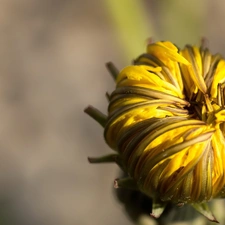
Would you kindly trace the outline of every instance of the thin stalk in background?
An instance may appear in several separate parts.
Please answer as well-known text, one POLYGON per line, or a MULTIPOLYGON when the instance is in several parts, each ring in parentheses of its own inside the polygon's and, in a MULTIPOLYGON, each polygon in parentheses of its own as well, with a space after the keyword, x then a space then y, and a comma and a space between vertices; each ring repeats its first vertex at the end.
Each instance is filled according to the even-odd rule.
POLYGON ((146 44, 147 39, 151 37, 156 38, 156 34, 153 29, 152 22, 148 18, 146 14, 147 13, 141 0, 105 0, 105 7, 113 26, 115 30, 116 37, 120 43, 122 50, 124 54, 123 57, 127 60, 134 58, 142 52, 144 51, 146 44))

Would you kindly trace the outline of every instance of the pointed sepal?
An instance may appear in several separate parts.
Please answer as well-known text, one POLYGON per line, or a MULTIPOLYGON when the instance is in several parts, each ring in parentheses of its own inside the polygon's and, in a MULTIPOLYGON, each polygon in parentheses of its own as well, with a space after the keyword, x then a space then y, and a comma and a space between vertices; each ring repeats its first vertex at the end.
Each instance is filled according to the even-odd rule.
POLYGON ((128 177, 125 178, 117 179, 114 180, 114 188, 123 188, 135 190, 138 190, 138 188, 137 184, 132 178, 128 177))
POLYGON ((110 95, 107 91, 105 95, 108 102, 110 101, 110 95))
POLYGON ((120 159, 118 154, 111 154, 107 155, 99 157, 88 157, 88 161, 91 163, 116 163, 122 170, 122 164, 121 159, 120 159))
POLYGON ((116 80, 118 75, 119 75, 119 71, 116 67, 112 62, 108 62, 107 64, 106 62, 106 66, 108 70, 112 76, 114 80, 116 80))
POLYGON ((106 124, 107 118, 108 117, 97 109, 92 106, 88 106, 84 111, 86 113, 96 121, 104 128, 106 124))
POLYGON ((192 206, 200 213, 206 217, 209 221, 219 223, 209 208, 207 203, 200 203, 202 204, 193 203, 192 206))
POLYGON ((116 158, 118 157, 118 154, 110 154, 108 155, 107 155, 99 157, 88 157, 88 161, 91 163, 107 163, 116 162, 116 158))
POLYGON ((154 218, 159 218, 163 212, 167 204, 167 203, 160 201, 162 200, 157 199, 153 199, 152 208, 152 212, 149 214, 154 218))

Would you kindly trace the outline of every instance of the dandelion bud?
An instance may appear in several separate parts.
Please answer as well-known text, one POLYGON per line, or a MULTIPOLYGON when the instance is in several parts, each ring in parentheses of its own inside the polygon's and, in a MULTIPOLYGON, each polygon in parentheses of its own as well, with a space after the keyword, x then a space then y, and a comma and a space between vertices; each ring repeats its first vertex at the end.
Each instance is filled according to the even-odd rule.
POLYGON ((128 187, 136 188, 148 196, 153 200, 152 211, 152 216, 159 217, 168 202, 179 205, 190 204, 211 221, 218 222, 205 204, 212 199, 225 197, 225 87, 225 60, 218 54, 212 55, 207 48, 187 45, 184 49, 180 50, 170 42, 158 42, 148 45, 146 53, 140 56, 135 60, 133 65, 126 67, 120 72, 110 63, 108 67, 116 81, 116 89, 108 96, 109 102, 107 117, 94 109, 87 108, 88 113, 103 125, 105 141, 115 152, 115 154, 96 159, 90 159, 91 162, 116 162, 128 176, 126 179, 116 180, 116 187, 128 187))

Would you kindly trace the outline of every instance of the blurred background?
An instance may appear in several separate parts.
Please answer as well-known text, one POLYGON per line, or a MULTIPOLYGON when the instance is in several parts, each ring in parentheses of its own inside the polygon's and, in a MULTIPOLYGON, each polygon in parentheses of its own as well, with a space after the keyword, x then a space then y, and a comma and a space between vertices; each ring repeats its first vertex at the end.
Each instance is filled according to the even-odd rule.
POLYGON ((202 37, 206 37, 209 48, 215 53, 225 54, 225 37, 224 24, 225 2, 217 0, 138 0, 131 1, 125 0, 1 0, 0 1, 0 180, 0 224, 33 225, 80 225, 105 224, 110 225, 119 224, 128 225, 132 224, 125 215, 123 207, 118 203, 113 194, 113 180, 118 177, 119 171, 116 165, 90 165, 87 161, 87 156, 99 156, 110 152, 103 139, 103 130, 97 123, 83 113, 83 109, 90 104, 106 113, 107 103, 104 92, 113 90, 114 84, 104 66, 106 62, 113 61, 120 70, 139 54, 145 50, 147 39, 151 37, 155 40, 170 40, 182 48, 186 43, 193 44, 199 44, 202 37))

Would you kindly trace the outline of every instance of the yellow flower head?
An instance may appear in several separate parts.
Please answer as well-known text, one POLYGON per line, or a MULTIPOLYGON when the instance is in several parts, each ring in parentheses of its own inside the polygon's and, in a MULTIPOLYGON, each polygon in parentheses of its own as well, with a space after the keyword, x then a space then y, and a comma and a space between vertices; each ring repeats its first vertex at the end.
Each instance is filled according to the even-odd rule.
POLYGON ((158 217, 168 201, 179 205, 191 204, 200 212, 211 220, 216 221, 205 203, 212 199, 225 197, 225 88, 225 60, 219 55, 212 55, 206 48, 186 45, 184 49, 180 50, 170 42, 159 42, 148 45, 147 52, 136 59, 133 65, 126 67, 118 75, 112 64, 108 64, 109 68, 115 74, 116 88, 109 97, 108 115, 104 116, 94 109, 90 107, 85 111, 104 125, 104 134, 107 144, 116 151, 116 154, 97 159, 90 159, 91 162, 115 161, 128 175, 128 179, 116 180, 116 186, 134 186, 154 200, 152 216, 158 217))

